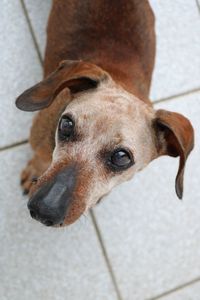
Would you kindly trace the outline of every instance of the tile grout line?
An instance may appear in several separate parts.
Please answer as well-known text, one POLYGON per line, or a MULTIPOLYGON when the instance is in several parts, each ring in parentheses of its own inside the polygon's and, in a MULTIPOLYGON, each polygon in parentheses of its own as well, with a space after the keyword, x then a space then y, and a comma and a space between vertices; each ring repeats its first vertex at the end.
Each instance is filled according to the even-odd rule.
POLYGON ((199 14, 200 12, 200 4, 198 0, 195 0, 197 7, 199 14))
POLYGON ((119 289, 115 275, 111 264, 103 241, 101 232, 98 224, 93 210, 91 208, 90 213, 92 220, 97 236, 102 252, 103 255, 109 272, 117 295, 118 300, 122 300, 123 299, 121 293, 119 289))
POLYGON ((27 144, 28 142, 28 140, 22 140, 22 141, 14 143, 10 145, 5 146, 0 148, 0 152, 4 151, 9 150, 16 147, 27 144))
POLYGON ((190 281, 174 288, 159 295, 155 296, 156 297, 145 299, 148 300, 158 300, 162 299, 166 296, 170 295, 178 291, 180 291, 185 288, 190 286, 191 284, 191 286, 196 283, 200 281, 200 277, 197 277, 197 278, 190 281))
POLYGON ((24 12, 25 17, 28 25, 31 36, 37 53, 39 61, 40 61, 41 66, 43 66, 43 61, 40 49, 39 50, 39 46, 33 29, 30 18, 29 17, 28 12, 26 6, 24 2, 24 0, 20 0, 21 5, 24 12))
POLYGON ((154 105, 167 101, 169 101, 174 100, 181 97, 190 95, 197 92, 200 92, 200 86, 199 88, 195 88, 182 93, 173 95, 168 97, 159 99, 152 102, 153 106, 154 105))

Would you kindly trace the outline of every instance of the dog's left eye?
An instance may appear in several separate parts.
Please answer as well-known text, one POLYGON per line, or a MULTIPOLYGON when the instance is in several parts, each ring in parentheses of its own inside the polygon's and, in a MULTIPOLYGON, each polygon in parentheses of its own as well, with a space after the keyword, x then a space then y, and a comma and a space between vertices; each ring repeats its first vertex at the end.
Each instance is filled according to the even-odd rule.
POLYGON ((73 133, 74 129, 74 123, 72 119, 68 116, 63 116, 61 120, 60 121, 58 130, 59 136, 62 139, 67 139, 71 137, 73 133))
POLYGON ((115 171, 119 171, 124 170, 128 168, 132 165, 134 164, 133 156, 132 155, 128 150, 122 149, 117 149, 111 154, 109 162, 110 167, 115 171))

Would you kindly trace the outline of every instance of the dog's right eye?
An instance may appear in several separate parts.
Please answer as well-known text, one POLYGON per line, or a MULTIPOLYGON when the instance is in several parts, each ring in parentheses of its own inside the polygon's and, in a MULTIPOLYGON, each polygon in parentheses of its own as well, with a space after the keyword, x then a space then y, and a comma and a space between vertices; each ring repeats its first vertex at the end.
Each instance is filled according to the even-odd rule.
POLYGON ((125 170, 132 166, 134 164, 134 160, 132 155, 130 151, 127 149, 120 148, 113 151, 110 156, 107 163, 112 170, 117 172, 125 170))
POLYGON ((65 115, 64 117, 63 115, 60 121, 58 130, 59 138, 62 140, 66 140, 70 138, 73 134, 74 130, 74 122, 71 118, 71 117, 65 115))

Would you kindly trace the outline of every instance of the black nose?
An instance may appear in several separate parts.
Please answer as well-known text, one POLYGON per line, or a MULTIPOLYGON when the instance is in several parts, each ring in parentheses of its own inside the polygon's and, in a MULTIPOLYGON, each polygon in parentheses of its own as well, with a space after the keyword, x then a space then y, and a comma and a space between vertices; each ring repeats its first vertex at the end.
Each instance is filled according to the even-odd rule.
POLYGON ((48 226, 52 226, 58 224, 59 220, 60 220, 60 223, 62 223, 60 219, 59 217, 58 219, 56 215, 53 215, 41 214, 41 211, 36 210, 38 209, 33 209, 31 206, 30 210, 30 214, 32 218, 39 221, 45 225, 48 226))
MULTIPOLYGON (((54 225, 54 221, 48 218, 46 219, 47 218, 42 218, 41 220, 43 224, 45 224, 47 226, 52 226, 54 225)), ((31 209, 30 212, 31 217, 37 220, 40 220, 41 216, 37 215, 37 211, 36 213, 35 211, 31 209)))
POLYGON ((74 190, 76 174, 74 167, 69 167, 64 169, 53 178, 50 182, 45 183, 31 198, 28 203, 28 208, 30 212, 31 217, 39 221, 47 226, 51 226, 63 223, 69 203, 71 202, 71 198, 73 190, 74 190))

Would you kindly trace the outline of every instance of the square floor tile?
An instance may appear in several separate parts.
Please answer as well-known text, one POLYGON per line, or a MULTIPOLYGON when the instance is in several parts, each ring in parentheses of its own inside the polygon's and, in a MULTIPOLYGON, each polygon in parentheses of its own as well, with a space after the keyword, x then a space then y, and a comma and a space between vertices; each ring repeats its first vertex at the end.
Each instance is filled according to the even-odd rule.
POLYGON ((4 8, 0 10, 1 27, 0 32, 0 45, 1 53, 0 66, 1 70, 0 83, 1 88, 0 91, 0 106, 1 132, 0 147, 2 147, 27 139, 31 123, 32 115, 31 113, 25 113, 18 110, 15 106, 15 99, 19 94, 41 79, 41 68, 38 59, 31 37, 20 3, 20 1, 7 1, 3 0, 2 7, 4 8))
POLYGON ((46 42, 46 29, 48 18, 50 12, 52 1, 53 0, 47 0, 43 1, 37 0, 25 0, 25 4, 34 30, 39 46, 42 56, 44 58, 44 54, 46 42))
POLYGON ((165 1, 150 0, 154 12, 156 17, 157 49, 156 62, 151 91, 151 98, 154 100, 171 96, 196 88, 200 88, 200 45, 199 41, 200 31, 200 18, 198 9, 195 0, 179 0, 175 1, 171 0, 165 1))

